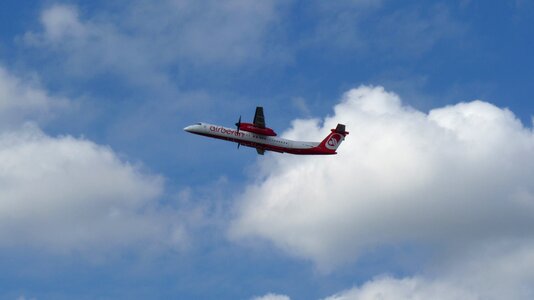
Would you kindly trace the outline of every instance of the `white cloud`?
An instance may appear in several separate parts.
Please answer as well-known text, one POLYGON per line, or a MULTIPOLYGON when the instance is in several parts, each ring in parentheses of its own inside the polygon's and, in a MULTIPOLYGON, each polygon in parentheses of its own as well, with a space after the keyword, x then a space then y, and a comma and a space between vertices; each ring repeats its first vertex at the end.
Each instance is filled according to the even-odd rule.
POLYGON ((179 65, 183 67, 192 65, 211 66, 237 66, 250 61, 264 61, 279 49, 268 44, 269 29, 276 24, 279 1, 274 0, 254 2, 240 0, 222 1, 205 0, 201 1, 182 0, 176 1, 163 1, 156 5, 149 1, 138 0, 130 3, 120 10, 100 11, 91 15, 80 15, 77 6, 57 4, 44 9, 41 16, 42 32, 27 32, 22 39, 29 45, 50 50, 62 57, 61 64, 72 74, 82 77, 90 77, 95 74, 112 72, 139 83, 156 82, 166 84, 166 71, 179 65))
POLYGON ((54 112, 63 108, 67 108, 69 104, 68 100, 61 98, 51 96, 44 90, 40 86, 36 80, 31 78, 23 80, 12 75, 4 68, 0 65, 0 129, 8 127, 14 124, 19 124, 22 122, 30 120, 41 120, 50 118, 54 112))
POLYGON ((514 239, 510 240, 494 240, 486 242, 459 253, 451 254, 448 258, 432 267, 429 273, 436 274, 460 287, 469 287, 477 291, 481 299, 532 299, 534 295, 534 289, 532 285, 534 281, 534 241, 530 239, 514 239))
POLYGON ((260 236, 293 253, 326 264, 352 260, 369 247, 400 242, 417 242, 447 244, 461 244, 467 241, 512 235, 530 235, 526 225, 534 225, 530 216, 534 208, 534 184, 530 179, 534 174, 534 161, 530 158, 534 147, 534 138, 531 130, 523 127, 510 111, 479 101, 435 109, 426 114, 402 105, 398 97, 379 88, 362 87, 348 92, 335 108, 335 115, 325 119, 322 127, 317 125, 317 121, 296 121, 285 135, 294 138, 318 140, 339 122, 346 123, 350 134, 335 158, 275 156, 261 166, 266 179, 248 187, 243 197, 239 218, 234 222, 233 233, 237 236, 260 236))
POLYGON ((52 137, 44 133, 34 122, 55 113, 68 104, 68 100, 51 96, 32 80, 21 80, 0 67, 0 163, 0 247, 28 247, 58 253, 76 252, 91 255, 112 249, 132 246, 146 249, 181 248, 187 244, 184 218, 176 210, 163 207, 158 202, 164 191, 164 182, 160 176, 148 174, 136 166, 122 160, 109 147, 98 145, 86 139, 67 136, 52 137))
MULTIPOLYGON (((425 113, 403 105, 398 96, 379 87, 362 87, 348 91, 334 108, 334 114, 322 120, 296 120, 284 135, 291 138, 319 140, 339 122, 345 123, 350 133, 335 157, 303 157, 284 155, 267 156, 258 166, 259 175, 255 183, 249 185, 237 205, 237 215, 229 232, 233 239, 262 238, 295 256, 312 260, 321 268, 330 269, 342 263, 353 261, 373 248, 411 244, 433 250, 432 266, 422 259, 416 269, 421 270, 421 282, 415 281, 415 287, 438 284, 432 279, 459 287, 460 291, 473 289, 485 299, 499 299, 498 295, 527 299, 534 291, 528 283, 534 279, 529 262, 534 249, 534 237, 531 229, 534 225, 534 159, 534 137, 532 129, 524 127, 512 112, 481 100, 438 108, 425 113), (499 280, 505 273, 508 279, 499 280)), ((393 284, 402 287, 414 283, 402 280, 393 284)), ((364 288, 353 293, 363 295, 364 288)))
MULTIPOLYGON (((512 299, 532 299, 534 292, 531 287, 531 283, 534 278, 534 273, 532 244, 527 247, 507 243, 496 247, 491 247, 466 256, 464 260, 454 263, 453 267, 440 264, 434 267, 440 271, 440 276, 422 275, 400 278, 388 276, 378 276, 356 287, 339 292, 322 300, 413 300, 432 299, 439 300, 512 299)), ((253 300, 290 299, 288 296, 271 294, 260 297, 253 298, 253 300)))
POLYGON ((0 135, 0 240, 2 246, 15 246, 26 245, 45 248, 54 252, 81 251, 95 251, 149 241, 155 243, 172 243, 172 236, 177 234, 178 239, 183 234, 178 226, 172 220, 172 213, 158 210, 157 199, 163 192, 162 179, 156 176, 144 175, 132 165, 120 161, 110 148, 97 145, 89 141, 66 136, 57 138, 48 137, 35 127, 26 126, 25 128, 0 135))
POLYGON ((86 28, 80 23, 78 11, 77 11, 76 7, 64 5, 55 5, 44 11, 41 16, 41 22, 44 27, 44 34, 47 40, 56 41, 62 39, 67 39, 78 38, 84 35, 86 28))
POLYGON ((42 32, 27 32, 22 39, 29 45, 49 50, 60 56, 58 63, 70 75, 86 78, 103 72, 121 74, 130 79, 149 82, 161 80, 160 76, 154 72, 157 66, 153 65, 154 51, 149 51, 152 45, 140 41, 120 31, 116 24, 111 20, 104 21, 89 19, 83 19, 80 15, 76 6, 56 4, 44 10, 41 16, 42 32))
POLYGON ((430 281, 420 278, 411 278, 397 279, 386 277, 376 279, 368 282, 358 288, 354 288, 326 298, 323 300, 374 300, 378 299, 383 300, 417 300, 421 299, 448 300, 459 300, 480 299, 477 295, 465 289, 462 289, 445 282, 435 281, 430 281))
POLYGON ((288 296, 276 294, 270 293, 269 294, 259 297, 255 297, 251 299, 253 300, 290 300, 290 298, 288 296))
POLYGON ((534 279, 534 243, 530 241, 494 242, 481 247, 472 248, 462 253, 458 253, 446 260, 437 262, 430 268, 434 270, 423 275, 401 278, 393 278, 389 276, 382 276, 371 280, 357 287, 333 295, 323 300, 404 299, 505 299, 532 299, 534 292, 531 284, 534 279))

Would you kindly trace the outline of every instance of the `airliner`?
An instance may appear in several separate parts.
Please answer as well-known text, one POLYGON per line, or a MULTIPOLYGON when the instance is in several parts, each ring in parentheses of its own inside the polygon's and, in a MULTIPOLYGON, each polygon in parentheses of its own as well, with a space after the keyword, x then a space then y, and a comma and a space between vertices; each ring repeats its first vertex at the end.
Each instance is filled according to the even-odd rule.
POLYGON ((254 118, 253 123, 249 123, 241 122, 241 116, 236 124, 236 129, 205 123, 198 123, 183 128, 187 132, 208 137, 234 142, 238 144, 238 149, 240 145, 255 148, 259 155, 264 155, 265 151, 269 151, 301 155, 331 155, 335 154, 338 147, 349 133, 345 131, 345 125, 340 124, 328 134, 324 140, 320 142, 311 142, 297 141, 281 138, 277 136, 273 129, 266 127, 263 107, 257 107, 254 118))

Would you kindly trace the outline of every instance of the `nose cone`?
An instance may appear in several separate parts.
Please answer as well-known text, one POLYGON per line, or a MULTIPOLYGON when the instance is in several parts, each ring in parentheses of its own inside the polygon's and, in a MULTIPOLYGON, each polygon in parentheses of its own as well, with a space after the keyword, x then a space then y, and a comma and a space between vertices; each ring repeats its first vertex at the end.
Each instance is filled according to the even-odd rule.
POLYGON ((185 126, 184 131, 188 132, 192 132, 194 127, 195 126, 191 125, 186 127, 185 126))

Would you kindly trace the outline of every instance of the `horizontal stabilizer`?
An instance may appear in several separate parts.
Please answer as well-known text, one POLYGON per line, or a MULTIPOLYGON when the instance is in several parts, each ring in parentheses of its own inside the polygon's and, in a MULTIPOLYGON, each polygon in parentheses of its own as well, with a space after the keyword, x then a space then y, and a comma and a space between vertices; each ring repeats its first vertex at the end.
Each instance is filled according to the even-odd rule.
POLYGON ((341 134, 345 136, 346 135, 350 133, 345 131, 346 128, 344 124, 338 124, 335 130, 333 131, 340 134, 341 134))

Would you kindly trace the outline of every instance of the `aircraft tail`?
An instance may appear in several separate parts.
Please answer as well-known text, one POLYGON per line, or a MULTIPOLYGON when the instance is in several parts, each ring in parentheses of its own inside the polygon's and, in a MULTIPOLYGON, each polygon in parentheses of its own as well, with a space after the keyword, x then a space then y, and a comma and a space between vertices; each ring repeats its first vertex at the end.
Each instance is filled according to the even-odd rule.
POLYGON ((345 136, 349 134, 349 132, 345 131, 345 125, 339 123, 335 129, 331 129, 331 133, 322 141, 318 147, 319 151, 324 151, 324 153, 331 154, 336 154, 336 150, 345 138, 345 136))

